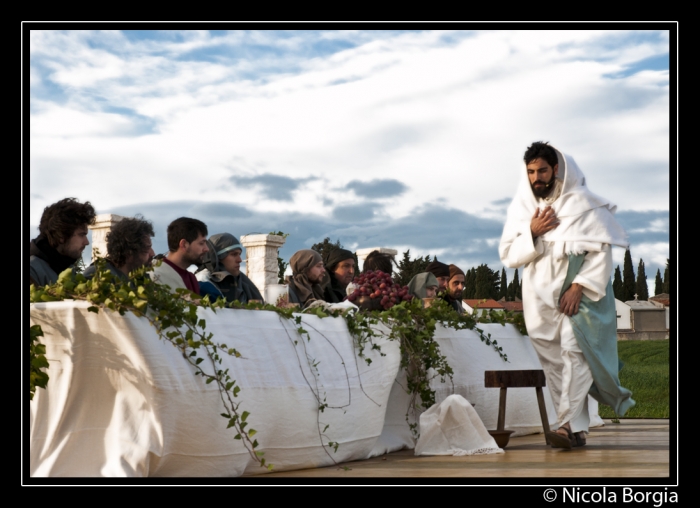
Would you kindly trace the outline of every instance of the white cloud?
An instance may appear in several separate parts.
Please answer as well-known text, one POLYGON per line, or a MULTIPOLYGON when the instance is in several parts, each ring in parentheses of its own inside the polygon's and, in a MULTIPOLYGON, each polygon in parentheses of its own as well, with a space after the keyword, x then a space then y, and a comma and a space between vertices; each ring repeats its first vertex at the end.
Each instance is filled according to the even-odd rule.
MULTIPOLYGON (((642 41, 631 32, 498 30, 474 33, 425 32, 396 35, 365 32, 313 32, 284 37, 262 31, 228 33, 219 37, 193 30, 159 39, 131 40, 120 32, 31 32, 31 86, 59 86, 66 98, 55 104, 48 96, 32 97, 30 183, 32 192, 44 197, 30 202, 30 218, 35 224, 44 206, 67 195, 87 196, 102 211, 131 203, 186 200, 227 201, 267 210, 330 213, 333 209, 322 200, 329 197, 336 206, 358 202, 352 193, 336 190, 351 181, 390 178, 403 182, 409 190, 385 204, 389 219, 408 216, 417 205, 443 200, 444 205, 487 217, 503 217, 490 203, 512 196, 522 172, 522 152, 531 141, 546 139, 575 157, 593 190, 615 201, 621 210, 668 209, 669 72, 644 70, 626 78, 609 78, 629 64, 668 51, 667 35, 642 41), (269 201, 257 191, 229 184, 229 177, 258 175, 265 173, 297 178, 318 177, 293 192, 294 202, 269 201), (241 53, 236 59, 182 60, 182 55, 228 44, 241 53), (358 45, 327 55, 307 56, 310 45, 348 39, 358 45), (251 43, 282 50, 246 57, 246 49, 251 43), (444 44, 445 35, 457 36, 456 42, 444 44)), ((661 244, 652 255, 668 257, 668 245, 661 244)))

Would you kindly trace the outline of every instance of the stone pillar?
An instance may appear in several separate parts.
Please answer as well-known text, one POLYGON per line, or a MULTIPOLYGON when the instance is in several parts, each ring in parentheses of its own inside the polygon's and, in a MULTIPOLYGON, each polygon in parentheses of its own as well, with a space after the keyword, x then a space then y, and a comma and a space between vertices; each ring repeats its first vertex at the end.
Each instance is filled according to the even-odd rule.
POLYGON ((96 216, 95 224, 87 227, 92 231, 92 251, 91 260, 94 261, 96 256, 96 251, 99 251, 99 256, 104 258, 107 254, 106 234, 112 229, 115 224, 125 217, 113 214, 100 214, 96 216))
POLYGON ((383 254, 388 254, 395 258, 398 253, 398 251, 394 249, 385 248, 379 247, 371 248, 357 249, 356 254, 358 259, 358 263, 362 265, 362 268, 358 267, 360 270, 363 268, 364 262, 368 255, 372 252, 376 250, 383 254))
POLYGON ((246 274, 254 283, 263 295, 265 294, 265 289, 269 284, 278 284, 278 275, 279 269, 277 260, 279 248, 285 243, 285 238, 277 235, 257 234, 245 235, 240 238, 241 244, 246 248, 246 274))

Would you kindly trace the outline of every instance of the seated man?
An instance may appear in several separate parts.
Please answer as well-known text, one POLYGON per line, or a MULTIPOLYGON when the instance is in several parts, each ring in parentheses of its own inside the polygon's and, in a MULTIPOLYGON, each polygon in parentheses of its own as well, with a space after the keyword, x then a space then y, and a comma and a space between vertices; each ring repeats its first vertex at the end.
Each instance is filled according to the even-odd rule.
POLYGON ((462 295, 464 287, 465 275, 463 271, 453 264, 449 264, 449 280, 447 286, 447 290, 443 297, 447 303, 451 305, 460 315, 465 313, 462 303, 462 295))
POLYGON ((337 303, 343 301, 347 295, 346 290, 347 286, 353 280, 355 271, 355 261, 354 254, 348 250, 339 248, 333 250, 328 253, 324 262, 324 266, 330 280, 325 287, 324 294, 324 300, 330 303, 337 303))
POLYGON ((437 278, 439 287, 438 288, 438 292, 443 292, 447 290, 447 285, 449 281, 450 277, 450 270, 449 266, 445 264, 438 261, 433 261, 425 268, 426 272, 430 272, 437 278))
POLYGON ((321 284, 326 274, 321 254, 314 250, 308 249, 304 249, 295 253, 290 260, 290 264, 293 274, 288 286, 289 300, 290 303, 298 303, 302 309, 315 300, 324 300, 324 293, 321 284))
POLYGON ((43 286, 55 283, 60 273, 75 264, 82 255, 83 250, 89 243, 87 236, 88 231, 87 226, 94 224, 96 215, 93 207, 89 202, 81 203, 74 198, 65 198, 45 208, 41 217, 39 227, 39 236, 30 242, 30 284, 37 286, 43 286))
MULTIPOLYGON (((132 218, 123 218, 108 232, 106 237, 107 251, 105 268, 116 277, 127 280, 129 272, 150 264, 155 254, 152 245, 151 239, 154 235, 152 223, 139 216, 132 218)), ((94 262, 82 273, 88 278, 93 277, 96 270, 94 262)))
POLYGON ((201 263, 204 256, 209 250, 206 239, 208 232, 206 225, 197 219, 182 217, 171 222, 167 229, 168 246, 169 251, 162 261, 150 274, 156 283, 169 286, 173 294, 177 288, 183 288, 199 294, 199 284, 195 276, 186 269, 192 265, 201 263))
POLYGON ((363 272, 374 271, 378 270, 393 276, 393 256, 375 250, 369 253, 363 264, 363 272))
POLYGON ((212 302, 219 298, 224 298, 229 303, 235 301, 246 303, 252 300, 263 300, 259 290, 251 280, 240 271, 242 246, 237 238, 228 233, 220 233, 210 237, 208 241, 209 251, 205 254, 203 262, 196 273, 196 277, 199 282, 201 296, 209 295, 212 302))

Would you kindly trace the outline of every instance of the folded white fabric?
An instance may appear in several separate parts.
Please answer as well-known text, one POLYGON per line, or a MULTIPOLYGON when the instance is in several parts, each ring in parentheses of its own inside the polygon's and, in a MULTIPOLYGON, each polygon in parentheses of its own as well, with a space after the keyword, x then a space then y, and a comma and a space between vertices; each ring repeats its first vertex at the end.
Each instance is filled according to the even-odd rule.
POLYGON ((475 455, 497 453, 505 453, 496 444, 472 406, 465 398, 459 395, 450 395, 442 402, 432 406, 420 416, 420 436, 415 447, 415 455, 475 455))

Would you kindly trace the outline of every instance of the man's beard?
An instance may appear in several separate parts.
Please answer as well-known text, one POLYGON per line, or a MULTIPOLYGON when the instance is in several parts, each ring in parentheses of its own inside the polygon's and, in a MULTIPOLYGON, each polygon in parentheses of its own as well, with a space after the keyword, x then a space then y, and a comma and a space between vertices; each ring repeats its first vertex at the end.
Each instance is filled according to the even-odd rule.
POLYGON ((202 262, 204 255, 205 254, 201 254, 198 258, 192 252, 188 251, 185 253, 184 260, 186 262, 190 264, 188 265, 200 265, 202 262))
POLYGON ((531 184, 531 188, 534 195, 538 198, 545 198, 550 194, 552 189, 555 182, 555 176, 553 175, 551 179, 548 183, 538 180, 531 184), (535 187, 536 184, 543 184, 543 187, 535 187))
POLYGON ((453 291, 449 291, 449 289, 447 293, 451 299, 456 300, 461 300, 463 294, 463 290, 453 291))

